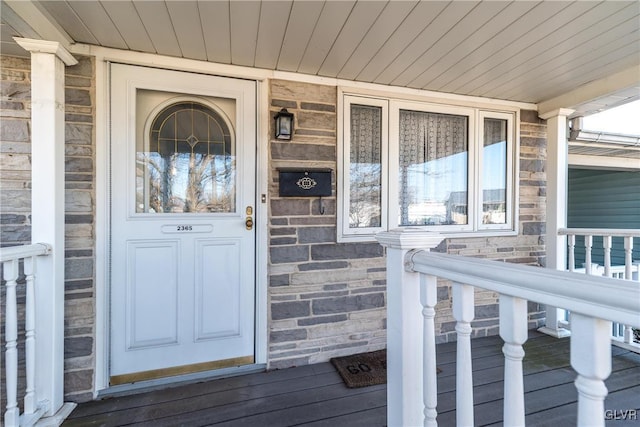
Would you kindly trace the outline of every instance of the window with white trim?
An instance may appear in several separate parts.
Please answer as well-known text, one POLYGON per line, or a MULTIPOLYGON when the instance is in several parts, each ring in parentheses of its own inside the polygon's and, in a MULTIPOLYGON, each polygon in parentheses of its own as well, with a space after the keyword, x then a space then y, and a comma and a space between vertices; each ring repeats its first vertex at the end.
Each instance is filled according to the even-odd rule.
POLYGON ((344 95, 342 106, 342 145, 340 153, 342 196, 339 200, 340 241, 370 240, 377 232, 403 226, 422 227, 449 235, 460 233, 489 235, 514 232, 515 132, 514 123, 516 115, 514 111, 492 111, 476 108, 344 95))

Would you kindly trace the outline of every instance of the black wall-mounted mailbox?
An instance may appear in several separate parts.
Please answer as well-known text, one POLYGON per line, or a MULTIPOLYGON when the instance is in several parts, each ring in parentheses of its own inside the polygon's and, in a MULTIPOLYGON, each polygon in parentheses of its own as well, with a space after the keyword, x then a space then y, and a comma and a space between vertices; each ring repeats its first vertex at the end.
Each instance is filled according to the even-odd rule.
POLYGON ((302 197, 306 196, 315 197, 331 196, 332 192, 331 183, 331 169, 299 169, 279 168, 279 196, 284 197, 302 197))

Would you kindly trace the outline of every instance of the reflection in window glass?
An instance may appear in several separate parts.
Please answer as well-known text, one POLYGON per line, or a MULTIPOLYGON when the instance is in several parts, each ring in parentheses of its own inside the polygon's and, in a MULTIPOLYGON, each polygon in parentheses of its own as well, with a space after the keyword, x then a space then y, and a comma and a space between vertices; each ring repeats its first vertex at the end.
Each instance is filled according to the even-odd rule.
POLYGON ((468 116, 430 113, 417 111, 400 110, 399 125, 399 186, 400 213, 399 224, 404 226, 417 225, 433 225, 468 224, 468 116))
POLYGON ((484 118, 484 138, 482 158, 482 224, 505 224, 507 219, 506 216, 507 148, 507 120, 491 118, 484 118))
POLYGON ((381 135, 381 120, 382 108, 373 106, 351 105, 350 138, 350 167, 349 228, 381 227, 381 186, 382 182, 381 157, 382 140, 381 135))
POLYGON ((235 151, 233 138, 229 126, 219 114, 207 106, 194 102, 179 102, 165 108, 153 119, 144 151, 137 151, 136 164, 136 213, 190 213, 235 212, 235 151))

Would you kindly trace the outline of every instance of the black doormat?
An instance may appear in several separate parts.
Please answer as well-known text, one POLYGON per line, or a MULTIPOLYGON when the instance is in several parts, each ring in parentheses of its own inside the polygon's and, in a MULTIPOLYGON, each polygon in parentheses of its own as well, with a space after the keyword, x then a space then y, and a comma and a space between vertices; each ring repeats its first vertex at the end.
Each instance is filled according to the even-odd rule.
POLYGON ((386 349, 376 351, 341 357, 331 359, 331 362, 338 371, 347 387, 354 388, 386 383, 386 376, 387 372, 386 365, 386 349))

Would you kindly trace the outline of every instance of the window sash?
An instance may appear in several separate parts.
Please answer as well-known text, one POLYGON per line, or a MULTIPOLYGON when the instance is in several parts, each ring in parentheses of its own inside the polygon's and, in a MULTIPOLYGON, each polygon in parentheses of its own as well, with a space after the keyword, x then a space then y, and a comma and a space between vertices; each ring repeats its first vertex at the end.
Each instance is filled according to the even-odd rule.
POLYGON ((483 111, 479 111, 478 116, 478 133, 479 147, 477 159, 479 172, 478 177, 478 188, 475 194, 476 196, 478 209, 476 213, 476 228, 478 231, 487 230, 512 230, 514 222, 514 180, 518 177, 514 177, 514 114, 498 112, 483 111), (506 131, 505 176, 505 223, 487 224, 483 223, 483 208, 485 201, 484 163, 486 154, 484 148, 485 144, 484 137, 486 119, 494 119, 506 121, 506 131))
POLYGON ((355 241, 371 241, 376 233, 399 227, 400 212, 399 151, 400 137, 399 133, 400 110, 406 110, 430 113, 463 116, 467 118, 468 169, 467 174, 467 224, 428 225, 417 227, 451 236, 485 236, 517 233, 517 218, 518 170, 516 160, 518 149, 516 142, 518 138, 516 123, 519 116, 516 110, 491 111, 473 107, 438 104, 419 101, 409 101, 363 95, 355 95, 339 92, 339 110, 338 164, 342 168, 337 172, 338 188, 342 191, 337 200, 338 208, 338 241, 344 242, 355 241), (381 125, 381 216, 380 227, 349 227, 350 201, 351 109, 352 105, 380 107, 382 116, 381 125), (484 119, 505 120, 507 129, 506 158, 506 214, 505 223, 495 224, 483 224, 482 220, 484 199, 482 195, 483 181, 484 119))
POLYGON ((469 157, 468 134, 468 117, 401 109, 399 113, 399 143, 400 217, 399 222, 400 226, 441 225, 453 224, 464 225, 469 223, 468 210, 468 199, 469 195, 468 182, 469 157))
POLYGON ((400 166, 400 134, 401 126, 400 119, 401 111, 410 111, 467 117, 467 168, 466 172, 467 204, 467 224, 414 225, 405 225, 407 226, 418 227, 433 231, 447 231, 451 232, 472 231, 474 226, 473 214, 476 202, 471 193, 474 187, 475 164, 473 160, 475 155, 475 116, 474 108, 445 106, 432 104, 398 101, 392 101, 390 111, 390 133, 396 143, 390 144, 389 160, 389 214, 390 228, 401 227, 401 196, 402 190, 399 179, 401 175, 400 166))
POLYGON ((338 204, 341 214, 340 227, 344 236, 372 236, 378 232, 388 229, 388 193, 387 189, 388 175, 388 101, 363 97, 345 96, 343 107, 343 136, 340 151, 342 158, 342 173, 338 176, 343 178, 340 188, 343 189, 343 196, 339 197, 338 204), (359 106, 379 108, 381 114, 380 127, 380 225, 371 227, 352 227, 350 217, 352 205, 351 194, 352 181, 351 172, 351 151, 352 146, 351 137, 351 116, 352 106, 359 106))

